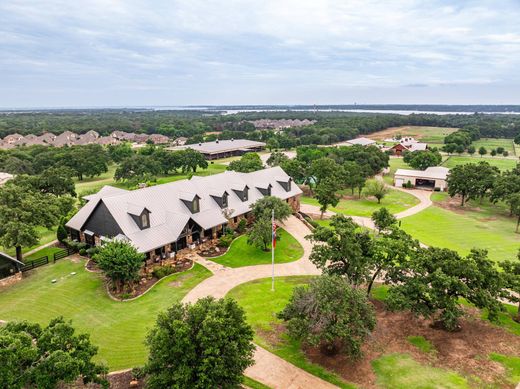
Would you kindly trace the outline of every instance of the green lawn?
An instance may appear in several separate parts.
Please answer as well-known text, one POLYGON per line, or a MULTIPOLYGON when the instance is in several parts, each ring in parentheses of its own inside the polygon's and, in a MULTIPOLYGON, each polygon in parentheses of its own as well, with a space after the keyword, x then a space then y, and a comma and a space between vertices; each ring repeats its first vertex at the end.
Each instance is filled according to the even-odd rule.
POLYGON ((376 373, 377 377, 377 383, 382 387, 389 389, 414 388, 420 389, 459 388, 468 388, 469 386, 465 378, 454 372, 421 364, 417 362, 407 354, 400 354, 396 353, 383 356, 372 361, 372 366, 376 373))
MULTIPOLYGON (((233 241, 228 251, 222 256, 210 259, 215 262, 228 267, 238 267, 265 264, 270 264, 272 260, 271 257, 271 250, 264 251, 248 244, 246 235, 242 235, 233 241)), ((291 235, 284 230, 280 228, 276 231, 279 238, 277 242, 275 252, 275 263, 285 263, 294 261, 300 259, 303 254, 303 249, 299 242, 291 235)))
MULTIPOLYGON (((382 207, 386 207, 391 213, 398 213, 407 209, 419 203, 419 200, 413 195, 397 190, 391 189, 387 195, 382 199, 380 204, 378 204, 376 199, 371 197, 366 197, 363 193, 361 199, 356 198, 347 200, 342 199, 336 207, 329 208, 330 211, 347 215, 356 216, 361 216, 370 217, 372 213, 382 207)), ((306 197, 302 197, 300 202, 304 203, 319 206, 317 199, 306 197)))
POLYGON ((61 248, 53 246, 50 247, 46 247, 39 250, 28 256, 24 257, 24 262, 28 262, 32 260, 38 259, 45 256, 48 256, 50 261, 53 257, 54 253, 55 253, 64 249, 61 248))
POLYGON ((316 364, 309 362, 301 350, 299 342, 290 339, 284 334, 281 343, 274 345, 268 340, 275 330, 275 325, 281 322, 276 316, 287 304, 294 287, 307 284, 311 278, 307 276, 295 276, 291 277, 276 277, 275 282, 275 292, 271 291, 271 278, 256 280, 237 286, 229 292, 228 296, 236 299, 246 312, 247 320, 253 327, 255 331, 255 343, 302 369, 327 381, 344 388, 350 388, 354 386, 346 383, 333 373, 316 364))
POLYGON ((501 363, 505 367, 507 372, 508 379, 514 386, 520 382, 520 357, 508 356, 496 353, 491 353, 489 357, 492 360, 501 363))
MULTIPOLYGON (((80 195, 97 191, 106 185, 110 185, 126 189, 130 188, 125 182, 116 182, 113 177, 115 172, 116 166, 112 164, 109 168, 108 172, 94 178, 81 181, 76 180, 76 192, 80 195)), ((193 175, 202 176, 206 176, 224 172, 226 170, 227 166, 220 164, 212 164, 210 163, 207 169, 200 169, 193 175)), ((177 173, 172 175, 162 176, 158 176, 156 184, 163 184, 188 178, 190 174, 177 173)))
POLYGON ((471 143, 475 148, 478 151, 479 148, 483 146, 487 149, 488 153, 493 149, 495 149, 498 147, 502 147, 509 152, 509 155, 515 155, 515 151, 513 145, 513 139, 489 138, 482 138, 478 140, 471 143))
MULTIPOLYGON (((503 214, 500 207, 487 206, 483 205, 479 211, 471 211, 467 210, 462 213, 454 212, 434 205, 414 215, 401 220, 403 229, 426 245, 449 248, 457 251, 463 255, 467 255, 472 247, 488 249, 490 257, 497 262, 507 259, 513 259, 517 253, 520 245, 520 234, 514 233, 516 220, 503 214)), ((437 194, 431 198, 437 200, 442 199, 447 194, 437 194)))
POLYGON ((515 159, 499 157, 492 157, 468 156, 449 156, 441 165, 447 167, 452 168, 458 165, 470 163, 477 163, 481 161, 487 161, 490 165, 498 167, 501 170, 509 170, 515 167, 519 161, 515 159))
POLYGON ((66 259, 50 264, 31 272, 29 276, 17 284, 0 292, 0 320, 28 320, 46 324, 51 318, 61 315, 73 321, 73 325, 81 332, 89 333, 94 344, 99 347, 98 359, 108 364, 111 371, 142 365, 146 361, 147 352, 143 342, 148 331, 154 324, 157 314, 182 299, 187 292, 204 279, 211 275, 210 271, 197 264, 192 269, 185 272, 172 275, 162 280, 145 295, 135 301, 125 302, 115 302, 107 296, 101 277, 97 274, 87 272, 84 268, 84 262, 75 263, 66 259), (58 279, 57 283, 50 283, 54 279, 58 279))
POLYGON ((422 336, 409 336, 407 339, 409 343, 410 343, 416 347, 423 352, 426 353, 434 352, 435 350, 434 346, 426 339, 422 336))

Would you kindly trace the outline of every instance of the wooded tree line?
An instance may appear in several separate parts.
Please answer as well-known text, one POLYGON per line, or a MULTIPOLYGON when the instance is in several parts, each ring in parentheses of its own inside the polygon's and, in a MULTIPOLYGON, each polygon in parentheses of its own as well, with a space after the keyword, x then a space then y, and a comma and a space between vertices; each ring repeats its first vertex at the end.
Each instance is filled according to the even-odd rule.
MULTIPOLYGON (((290 111, 284 112, 259 112, 239 113, 231 115, 221 115, 217 112, 199 111, 143 111, 88 110, 84 111, 73 111, 34 113, 0 114, 0 138, 15 132, 23 135, 47 132, 58 134, 68 130, 79 133, 84 133, 92 129, 105 136, 114 130, 151 134, 156 133, 174 137, 194 137, 191 142, 202 141, 206 132, 218 131, 220 139, 242 138, 266 140, 274 136, 272 131, 257 131, 249 121, 263 118, 280 119, 308 119, 317 121, 314 125, 305 127, 296 127, 285 130, 277 137, 282 147, 291 147, 308 144, 329 144, 364 134, 368 134, 390 127, 408 125, 450 127, 462 128, 467 127, 478 128, 481 137, 504 138, 513 138, 520 133, 520 118, 515 116, 486 114, 458 115, 415 114, 409 115, 356 113, 348 112, 315 112, 311 111, 301 112, 290 111)), ((210 140, 218 136, 213 134, 205 136, 210 140)))

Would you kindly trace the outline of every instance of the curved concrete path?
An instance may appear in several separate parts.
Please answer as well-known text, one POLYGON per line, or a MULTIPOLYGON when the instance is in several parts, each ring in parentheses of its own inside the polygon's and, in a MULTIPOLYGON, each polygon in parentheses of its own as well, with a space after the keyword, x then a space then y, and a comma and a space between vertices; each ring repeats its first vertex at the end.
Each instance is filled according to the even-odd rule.
MULTIPOLYGON (((288 389, 323 388, 335 388, 337 387, 295 366, 281 358, 256 345, 254 357, 255 364, 245 371, 246 375, 273 388, 288 389)), ((202 297, 211 296, 218 298, 224 297, 230 290, 236 286, 255 279, 270 277, 272 273, 272 265, 259 265, 236 268, 228 268, 206 259, 199 257, 195 260, 210 270, 215 274, 200 283, 184 297, 183 302, 193 302, 202 297)), ((304 237, 311 232, 299 219, 292 215, 286 222, 280 223, 283 228, 297 239, 304 249, 304 255, 297 261, 289 263, 275 265, 275 276, 308 275, 317 275, 321 273, 308 259, 312 249, 311 243, 304 237)))
MULTIPOLYGON (((387 185, 390 188, 404 192, 414 196, 419 200, 419 204, 409 208, 394 215, 398 220, 418 213, 429 207, 433 204, 430 197, 433 192, 424 190, 399 188, 387 185)), ((345 215, 351 217, 357 224, 374 230, 374 224, 370 217, 353 216, 345 215)), ((304 204, 302 203, 300 208, 303 213, 314 215, 320 215, 321 213, 318 206, 309 204, 304 204)), ((333 217, 336 213, 332 211, 327 211, 323 214, 328 218, 333 217)))

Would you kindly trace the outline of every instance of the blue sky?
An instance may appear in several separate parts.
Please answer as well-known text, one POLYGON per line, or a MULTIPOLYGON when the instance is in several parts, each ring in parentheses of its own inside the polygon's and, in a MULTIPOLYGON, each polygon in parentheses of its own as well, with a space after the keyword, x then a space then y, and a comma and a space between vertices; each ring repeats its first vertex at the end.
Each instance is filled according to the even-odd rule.
POLYGON ((371 103, 520 104, 520 1, 480 1, 348 0, 342 1, 322 0, 132 1, 95 0, 91 1, 30 1, 0 0, 0 107, 107 106, 129 106, 215 104, 330 104, 371 103))

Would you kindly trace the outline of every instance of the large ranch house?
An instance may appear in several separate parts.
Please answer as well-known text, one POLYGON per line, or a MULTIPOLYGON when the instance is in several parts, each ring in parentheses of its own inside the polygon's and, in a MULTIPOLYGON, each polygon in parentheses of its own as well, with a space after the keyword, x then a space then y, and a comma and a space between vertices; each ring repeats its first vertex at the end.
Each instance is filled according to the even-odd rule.
POLYGON ((98 193, 85 197, 88 202, 66 225, 69 231, 71 239, 84 242, 91 246, 97 246, 110 239, 120 239, 130 242, 140 252, 146 254, 148 264, 175 257, 175 253, 187 248, 193 248, 202 243, 215 240, 221 236, 225 226, 234 227, 242 218, 251 221, 251 205, 264 196, 275 196, 286 201, 295 212, 299 211, 301 190, 279 166, 250 173, 242 173, 230 171, 206 177, 195 176, 190 179, 130 191, 107 186, 103 187, 98 193))

